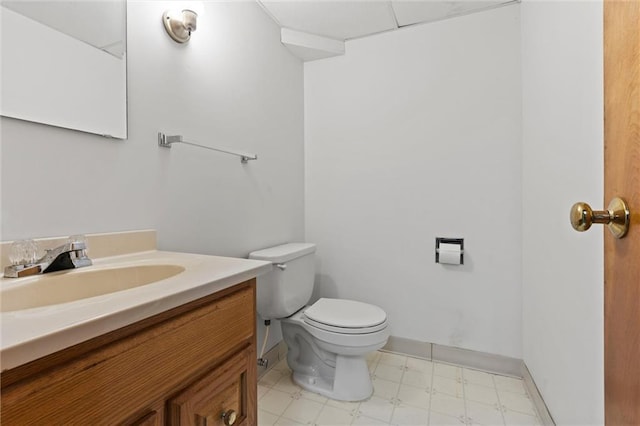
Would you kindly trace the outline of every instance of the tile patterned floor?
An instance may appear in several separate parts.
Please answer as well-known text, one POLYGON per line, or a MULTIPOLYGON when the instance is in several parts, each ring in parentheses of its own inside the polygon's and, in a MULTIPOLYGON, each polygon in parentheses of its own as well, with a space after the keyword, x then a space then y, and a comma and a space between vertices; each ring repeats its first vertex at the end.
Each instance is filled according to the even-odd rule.
POLYGON ((328 426, 357 425, 391 425, 395 426, 416 425, 541 425, 521 380, 446 364, 428 361, 386 352, 375 352, 367 359, 374 383, 374 395, 366 401, 355 403, 335 401, 301 389, 291 381, 291 372, 284 360, 263 376, 258 383, 258 425, 305 425, 328 426))

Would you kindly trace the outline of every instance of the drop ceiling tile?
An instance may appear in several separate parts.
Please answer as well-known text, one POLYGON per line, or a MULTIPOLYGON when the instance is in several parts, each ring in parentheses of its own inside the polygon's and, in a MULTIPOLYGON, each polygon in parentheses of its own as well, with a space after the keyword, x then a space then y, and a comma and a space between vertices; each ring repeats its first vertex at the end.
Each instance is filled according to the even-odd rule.
POLYGON ((399 26, 404 26, 418 23, 435 21, 458 15, 493 7, 500 4, 508 2, 508 0, 468 0, 458 1, 438 0, 430 1, 392 0, 392 6, 399 26))
POLYGON ((286 1, 262 0, 261 2, 264 7, 282 27, 340 40, 346 40, 397 28, 390 1, 286 1))

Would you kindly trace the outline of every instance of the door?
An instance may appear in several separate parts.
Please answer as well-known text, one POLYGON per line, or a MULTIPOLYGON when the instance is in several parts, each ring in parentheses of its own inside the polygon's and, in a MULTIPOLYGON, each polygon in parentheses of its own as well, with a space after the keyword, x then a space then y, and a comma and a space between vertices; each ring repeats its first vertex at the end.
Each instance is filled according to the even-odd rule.
POLYGON ((640 0, 604 0, 604 90, 605 206, 616 196, 621 197, 627 201, 631 215, 631 222, 628 234, 624 238, 616 239, 605 229, 604 245, 605 267, 604 299, 605 337, 605 419, 606 425, 640 425, 640 0))

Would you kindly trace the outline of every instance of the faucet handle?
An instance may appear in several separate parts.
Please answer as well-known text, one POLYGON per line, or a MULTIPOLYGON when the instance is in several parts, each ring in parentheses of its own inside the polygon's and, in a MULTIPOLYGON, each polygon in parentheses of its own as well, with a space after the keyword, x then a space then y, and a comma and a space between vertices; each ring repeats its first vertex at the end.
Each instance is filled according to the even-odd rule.
POLYGON ((78 235, 73 235, 69 237, 67 241, 70 246, 71 250, 86 250, 87 248, 87 239, 85 235, 81 234, 76 234, 78 235))
POLYGON ((72 252, 72 256, 71 258, 73 263, 76 268, 92 265, 92 261, 87 255, 87 239, 85 235, 80 234, 78 235, 74 235, 69 237, 68 241, 69 247, 72 252))
POLYGON ((39 248, 37 243, 31 239, 25 239, 23 240, 17 240, 12 243, 10 247, 9 258, 11 265, 27 265, 35 263, 37 261, 39 248))

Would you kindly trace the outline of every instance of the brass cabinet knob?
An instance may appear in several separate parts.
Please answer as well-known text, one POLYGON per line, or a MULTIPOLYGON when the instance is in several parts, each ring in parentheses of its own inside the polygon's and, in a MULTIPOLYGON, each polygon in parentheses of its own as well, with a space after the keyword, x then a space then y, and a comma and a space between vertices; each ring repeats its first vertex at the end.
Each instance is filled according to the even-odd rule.
POLYGON ((575 203, 572 207, 570 213, 570 222, 575 230, 581 232, 588 230, 593 223, 607 224, 612 235, 616 238, 623 238, 628 232, 630 220, 630 213, 626 203, 622 198, 615 197, 610 203, 607 210, 595 211, 586 203, 582 202, 575 203))
POLYGON ((235 410, 229 410, 222 413, 221 417, 225 425, 228 426, 234 425, 237 419, 237 415, 235 410))

